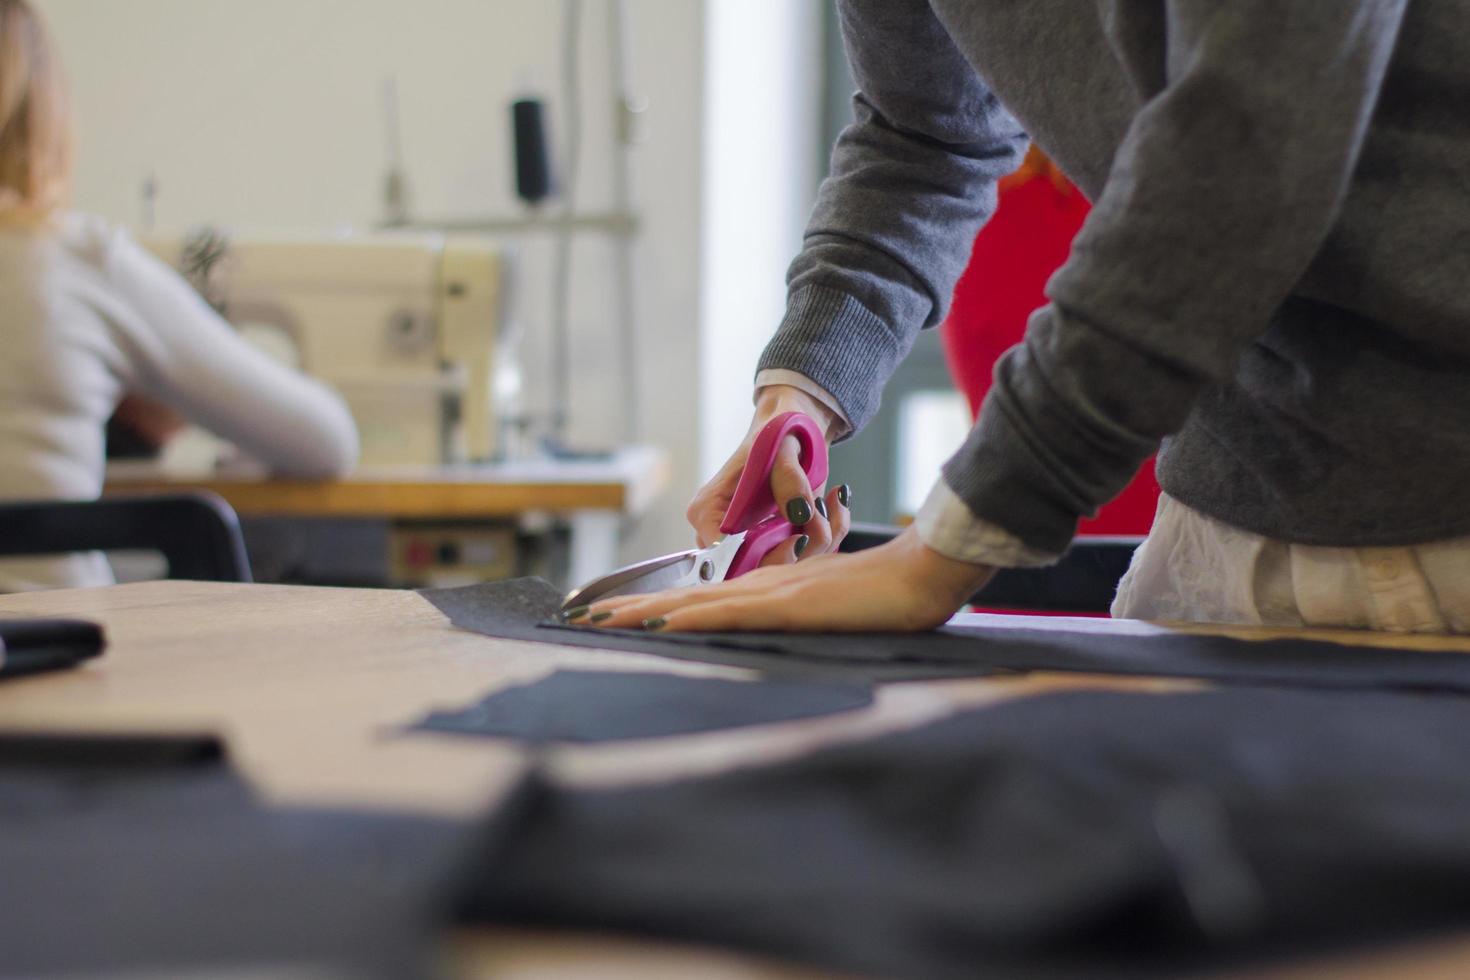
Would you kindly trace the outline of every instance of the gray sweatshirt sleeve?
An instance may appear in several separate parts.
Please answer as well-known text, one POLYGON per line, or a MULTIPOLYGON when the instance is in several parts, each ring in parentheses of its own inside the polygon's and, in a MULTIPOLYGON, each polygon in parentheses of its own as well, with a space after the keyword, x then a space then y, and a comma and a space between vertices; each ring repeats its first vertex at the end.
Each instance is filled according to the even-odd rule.
POLYGON ((1161 6, 1159 84, 1138 111, 1116 154, 1106 185, 1073 247, 1072 256, 1048 285, 1049 305, 1032 318, 1024 342, 1003 357, 975 430, 944 469, 944 478, 978 518, 993 521, 1041 550, 1061 551, 1075 531, 1076 521, 1116 495, 1164 437, 1180 429, 1204 389, 1230 380, 1238 360, 1306 270, 1333 224, 1353 172, 1393 47, 1406 0, 1312 2, 1178 0, 1161 6))
POLYGON ((801 251, 788 271, 788 312, 757 369, 789 369, 805 375, 833 394, 856 431, 877 412, 882 386, 911 347, 919 329, 939 323, 981 223, 995 208, 995 182, 1017 166, 1026 136, 977 77, 924 0, 843 0, 838 6, 849 59, 860 93, 854 97, 855 121, 841 134, 833 151, 830 174, 820 188, 801 251))

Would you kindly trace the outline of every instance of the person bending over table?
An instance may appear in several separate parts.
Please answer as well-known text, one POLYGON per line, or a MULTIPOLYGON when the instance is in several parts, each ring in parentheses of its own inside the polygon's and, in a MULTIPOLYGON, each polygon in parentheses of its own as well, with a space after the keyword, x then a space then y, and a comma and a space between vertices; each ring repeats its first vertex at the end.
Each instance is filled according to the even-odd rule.
MULTIPOLYGON (((303 477, 341 476, 355 465, 360 444, 354 422, 341 398, 325 386, 276 363, 241 339, 183 280, 124 233, 100 219, 63 209, 71 170, 70 118, 60 68, 40 18, 24 0, 0 0, 0 339, 0 499, 94 499, 101 493, 104 473, 104 425, 127 392, 152 398, 232 441, 281 474, 303 477)), ((0 561, 0 590, 109 584, 112 572, 101 554, 0 561)))
MULTIPOLYGON (((801 559, 703 590, 602 603, 600 625, 672 629, 925 629, 941 623, 998 568, 1045 564, 1062 554, 1080 519, 1114 496, 1162 442, 1157 471, 1164 493, 1150 533, 1117 591, 1114 615, 1197 621, 1464 632, 1470 621, 1470 130, 1463 107, 1470 71, 1467 0, 1104 0, 1094 5, 1062 0, 838 0, 845 42, 858 87, 855 122, 842 133, 790 275, 787 314, 759 363, 753 431, 779 411, 809 412, 840 440, 872 418, 882 386, 921 329, 938 324, 975 232, 994 207, 996 184, 1034 139, 1095 204, 1022 341, 1002 358, 975 428, 947 464, 912 527, 888 545, 848 556, 829 554, 847 527, 846 511, 827 494, 832 521, 814 512, 790 444, 771 483, 810 538, 801 559)), ((749 441, 694 499, 688 513, 702 543, 712 538, 749 441)))

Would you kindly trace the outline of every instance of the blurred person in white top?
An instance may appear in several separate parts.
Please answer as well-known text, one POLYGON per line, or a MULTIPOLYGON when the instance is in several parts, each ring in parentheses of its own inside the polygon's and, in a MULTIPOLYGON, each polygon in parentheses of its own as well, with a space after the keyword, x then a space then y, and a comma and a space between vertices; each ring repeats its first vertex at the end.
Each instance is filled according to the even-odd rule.
MULTIPOLYGON (((97 498, 103 486, 106 422, 126 395, 158 403, 228 439, 281 475, 315 478, 343 475, 356 464, 359 447, 356 425, 341 398, 324 385, 280 365, 249 345, 180 277, 122 232, 100 219, 65 210, 72 157, 71 119, 61 69, 42 20, 24 0, 0 0, 0 500, 85 500, 97 498)), ((112 572, 101 554, 0 560, 0 590, 109 584, 112 572)))

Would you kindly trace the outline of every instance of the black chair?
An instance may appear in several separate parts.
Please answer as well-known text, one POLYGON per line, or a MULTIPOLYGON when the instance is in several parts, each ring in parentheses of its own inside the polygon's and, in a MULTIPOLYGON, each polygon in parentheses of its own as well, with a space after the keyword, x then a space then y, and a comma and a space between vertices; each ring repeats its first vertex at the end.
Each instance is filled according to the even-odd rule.
MULTIPOLYGON (((1001 569, 987 585, 969 600, 971 604, 987 608, 1039 612, 1107 613, 1118 585, 1142 537, 1098 537, 1077 539, 1061 559, 1052 566, 1030 569, 1001 569)), ((858 551, 885 543, 900 533, 898 528, 873 524, 855 524, 839 550, 845 552, 858 551)))
POLYGON ((0 557, 39 556, 93 550, 147 550, 161 552, 168 564, 168 578, 210 581, 245 582, 253 581, 237 515, 227 502, 212 493, 194 492, 177 494, 106 498, 94 501, 29 501, 0 503, 0 557))

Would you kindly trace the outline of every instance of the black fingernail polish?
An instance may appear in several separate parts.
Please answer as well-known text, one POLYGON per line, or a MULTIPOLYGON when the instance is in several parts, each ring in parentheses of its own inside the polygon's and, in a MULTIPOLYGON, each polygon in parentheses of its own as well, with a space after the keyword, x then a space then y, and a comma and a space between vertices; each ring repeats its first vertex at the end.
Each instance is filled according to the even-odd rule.
POLYGON ((790 500, 786 506, 786 515, 790 523, 799 526, 805 525, 812 519, 812 511, 811 506, 805 498, 798 497, 790 500))
POLYGON ((801 535, 794 544, 794 552, 796 557, 800 558, 810 541, 809 535, 801 535))
POLYGON ((572 621, 582 617, 588 613, 589 609, 589 605, 581 605, 565 610, 562 615, 563 621, 572 621))
POLYGON ((663 617, 657 617, 655 618, 645 619, 642 624, 644 629, 650 631, 658 630, 665 626, 668 621, 663 617))
POLYGON ((590 618, 590 623, 599 623, 608 619, 615 614, 611 611, 603 611, 592 615, 590 618))
POLYGON ((839 487, 838 494, 839 501, 843 507, 849 507, 852 495, 850 486, 844 483, 839 487))
POLYGON ((815 508, 818 514, 825 519, 828 517, 828 512, 825 500, 821 497, 816 497, 814 501, 815 508))

